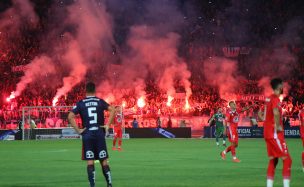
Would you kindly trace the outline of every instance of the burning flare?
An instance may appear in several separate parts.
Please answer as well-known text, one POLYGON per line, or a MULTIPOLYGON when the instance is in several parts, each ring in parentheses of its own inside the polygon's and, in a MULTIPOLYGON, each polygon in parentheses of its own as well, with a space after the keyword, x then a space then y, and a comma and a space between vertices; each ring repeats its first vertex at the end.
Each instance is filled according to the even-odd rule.
POLYGON ((169 95, 168 98, 168 100, 166 104, 168 107, 171 107, 172 104, 171 103, 174 98, 175 97, 173 97, 169 95))
POLYGON ((189 98, 186 98, 185 103, 185 109, 188 110, 190 109, 190 105, 188 99, 189 98))
POLYGON ((52 106, 56 106, 56 104, 58 101, 58 97, 55 97, 52 102, 52 106))
POLYGON ((145 102, 145 98, 146 97, 142 96, 137 100, 137 104, 139 108, 143 108, 146 104, 145 102))
POLYGON ((15 92, 11 92, 11 95, 5 99, 7 100, 5 101, 9 102, 16 97, 15 92))

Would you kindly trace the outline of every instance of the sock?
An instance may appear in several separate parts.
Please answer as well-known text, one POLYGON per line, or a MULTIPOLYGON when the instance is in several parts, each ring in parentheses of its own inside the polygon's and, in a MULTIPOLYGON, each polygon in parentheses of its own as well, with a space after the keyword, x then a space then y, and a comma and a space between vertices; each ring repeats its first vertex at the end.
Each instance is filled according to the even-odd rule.
POLYGON ((111 173, 110 170, 109 165, 103 165, 102 168, 103 174, 105 178, 108 185, 111 185, 112 183, 111 173))
POLYGON ((288 179, 283 179, 283 186, 286 187, 290 187, 290 180, 288 179))
POLYGON ((276 158, 269 160, 269 162, 267 172, 267 180, 270 179, 268 180, 273 180, 275 175, 275 170, 278 163, 278 158, 276 158))
POLYGON ((228 146, 224 152, 225 153, 227 153, 231 151, 231 147, 233 146, 229 146, 229 148, 228 146))
POLYGON ((113 147, 117 146, 116 145, 116 143, 117 139, 115 137, 113 140, 113 147))
POLYGON ((121 147, 122 143, 122 141, 123 140, 119 139, 118 144, 119 147, 121 147))
POLYGON ((304 150, 302 153, 302 166, 304 169, 304 150))
POLYGON ((90 183, 90 187, 95 187, 95 170, 94 165, 88 165, 87 167, 88 179, 90 183))
POLYGON ((235 158, 236 160, 236 153, 235 146, 231 146, 231 152, 234 160, 235 158))
POLYGON ((273 179, 267 179, 267 187, 273 187, 273 179))
POLYGON ((216 138, 216 142, 217 146, 219 144, 218 141, 219 143, 219 138, 217 136, 216 138))
POLYGON ((223 135, 223 143, 226 142, 226 137, 227 136, 223 135))
POLYGON ((283 168, 282 175, 284 180, 286 179, 290 179, 291 174, 291 170, 292 160, 290 156, 287 157, 287 158, 283 160, 283 168))

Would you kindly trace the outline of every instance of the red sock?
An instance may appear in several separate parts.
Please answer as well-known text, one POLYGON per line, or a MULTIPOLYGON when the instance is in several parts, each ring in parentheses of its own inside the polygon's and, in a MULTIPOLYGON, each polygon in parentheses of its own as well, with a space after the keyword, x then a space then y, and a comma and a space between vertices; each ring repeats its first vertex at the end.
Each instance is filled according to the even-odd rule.
POLYGON ((302 153, 302 165, 304 169, 304 150, 302 153))
POLYGON ((235 146, 231 146, 231 152, 233 157, 237 156, 236 155, 236 151, 235 146))
POLYGON ((289 179, 291 175, 291 170, 292 160, 290 156, 287 157, 287 158, 283 160, 283 168, 282 175, 284 179, 289 179))
POLYGON ((118 139, 114 138, 113 142, 113 146, 114 148, 116 144, 116 140, 118 139))
POLYGON ((233 146, 228 146, 230 147, 227 147, 225 151, 226 151, 226 153, 230 152, 231 151, 231 147, 233 146))
POLYGON ((276 167, 278 163, 278 158, 276 158, 269 160, 269 162, 267 172, 267 179, 272 179, 272 180, 274 179, 275 171, 276 167))
POLYGON ((121 147, 122 140, 120 140, 122 139, 118 140, 118 147, 121 147))

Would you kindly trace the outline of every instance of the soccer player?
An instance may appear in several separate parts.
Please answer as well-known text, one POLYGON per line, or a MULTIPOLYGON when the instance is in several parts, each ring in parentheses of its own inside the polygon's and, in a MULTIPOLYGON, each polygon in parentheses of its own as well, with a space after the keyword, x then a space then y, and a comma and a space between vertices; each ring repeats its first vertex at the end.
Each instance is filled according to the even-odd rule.
POLYGON ((216 113, 212 116, 210 120, 209 125, 211 125, 213 120, 215 121, 215 127, 216 125, 215 133, 216 141, 216 145, 219 146, 219 140, 220 136, 223 136, 223 146, 226 146, 226 128, 223 123, 224 123, 225 115, 224 115, 221 107, 219 108, 218 109, 217 113, 216 113))
MULTIPOLYGON (((303 147, 304 148, 304 106, 303 109, 299 112, 300 128, 300 133, 302 141, 303 147)), ((304 173, 304 150, 302 152, 302 170, 304 173)))
POLYGON ((101 165, 103 174, 106 180, 108 187, 112 187, 112 182, 110 168, 108 164, 108 153, 106 145, 105 136, 104 125, 104 111, 107 110, 110 112, 109 121, 105 127, 107 132, 109 126, 112 122, 115 115, 115 107, 111 106, 103 100, 95 97, 95 83, 89 82, 86 86, 86 98, 78 102, 69 114, 68 119, 73 128, 82 136, 82 159, 87 161, 87 169, 88 179, 91 187, 95 187, 95 172, 94 161, 98 159, 101 165), (80 115, 84 129, 79 129, 76 124, 75 117, 78 113, 80 115))
POLYGON ((275 172, 276 167, 278 163, 280 157, 283 161, 283 173, 282 171, 283 179, 283 183, 284 187, 289 187, 291 171, 292 160, 288 152, 288 149, 284 137, 282 109, 281 104, 279 97, 283 92, 283 82, 280 78, 272 79, 270 83, 273 90, 273 94, 265 100, 264 117, 265 118, 264 125, 264 138, 266 142, 267 149, 269 160, 267 172, 267 187, 273 187, 273 183, 275 172))
POLYGON ((243 112, 249 109, 255 105, 248 106, 243 108, 242 110, 238 109, 237 109, 235 101, 230 101, 229 104, 229 108, 230 108, 227 112, 225 116, 226 116, 224 123, 225 127, 226 126, 228 135, 228 139, 231 144, 230 146, 220 153, 221 156, 224 161, 226 158, 226 154, 231 151, 233 159, 233 162, 239 163, 240 161, 236 156, 236 149, 238 146, 238 133, 237 129, 240 116, 239 117, 239 113, 243 112))
POLYGON ((113 145, 112 150, 116 150, 120 151, 123 149, 121 148, 122 142, 122 137, 123 121, 123 115, 122 108, 120 107, 116 107, 116 112, 117 110, 116 115, 114 120, 113 129, 114 134, 113 145), (118 139, 118 146, 116 149, 116 143, 118 139))

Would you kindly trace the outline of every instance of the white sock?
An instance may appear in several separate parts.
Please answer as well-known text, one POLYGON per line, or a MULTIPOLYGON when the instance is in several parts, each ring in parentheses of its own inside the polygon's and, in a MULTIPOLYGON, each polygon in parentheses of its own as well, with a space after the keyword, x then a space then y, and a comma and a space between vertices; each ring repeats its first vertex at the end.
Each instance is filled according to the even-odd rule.
POLYGON ((271 179, 267 179, 267 187, 273 187, 273 180, 271 179))
POLYGON ((223 153, 226 154, 226 151, 224 149, 223 153))
POLYGON ((219 142, 216 142, 216 145, 219 145, 219 142))
POLYGON ((224 144, 227 142, 223 141, 223 145, 224 144))
POLYGON ((285 187, 289 187, 290 185, 290 180, 288 179, 283 179, 283 186, 285 187))
POLYGON ((233 156, 233 159, 237 159, 237 157, 235 156, 233 156))

